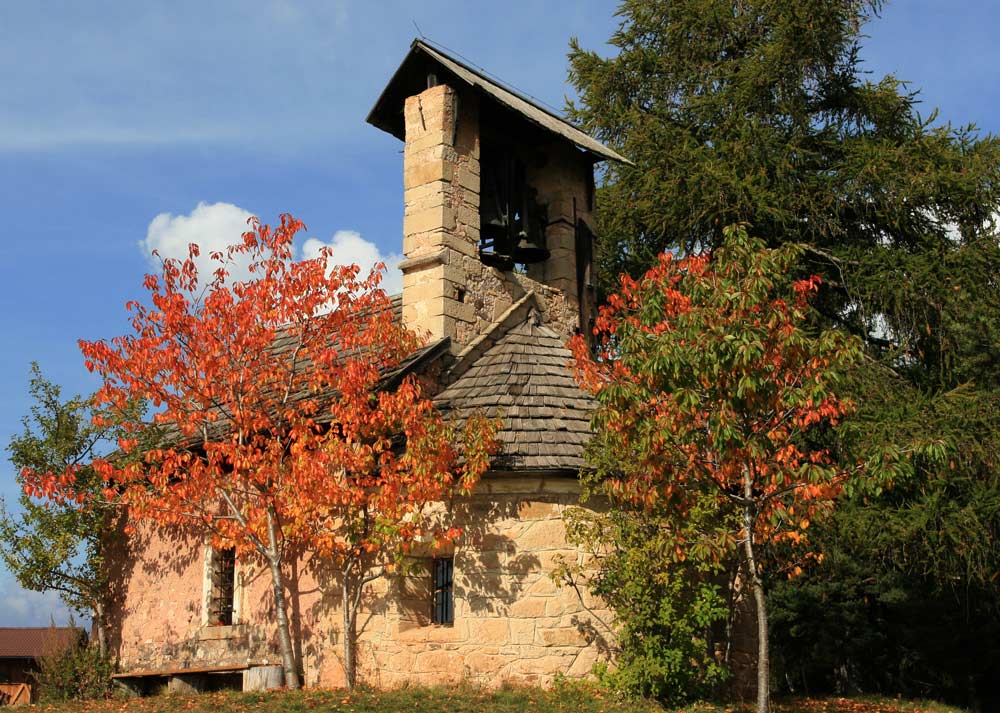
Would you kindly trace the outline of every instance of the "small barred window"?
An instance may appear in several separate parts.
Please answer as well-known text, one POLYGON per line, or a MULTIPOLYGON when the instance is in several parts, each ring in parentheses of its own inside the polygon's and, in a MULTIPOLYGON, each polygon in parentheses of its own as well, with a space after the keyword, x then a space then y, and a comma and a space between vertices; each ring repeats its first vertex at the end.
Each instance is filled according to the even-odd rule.
POLYGON ((453 579, 454 558, 434 558, 433 563, 433 574, 434 582, 432 619, 434 624, 452 624, 454 620, 453 579))
POLYGON ((209 604, 209 611, 208 624, 215 626, 231 626, 234 621, 235 587, 235 566, 236 562, 235 549, 229 548, 215 551, 212 562, 211 573, 211 594, 209 604))

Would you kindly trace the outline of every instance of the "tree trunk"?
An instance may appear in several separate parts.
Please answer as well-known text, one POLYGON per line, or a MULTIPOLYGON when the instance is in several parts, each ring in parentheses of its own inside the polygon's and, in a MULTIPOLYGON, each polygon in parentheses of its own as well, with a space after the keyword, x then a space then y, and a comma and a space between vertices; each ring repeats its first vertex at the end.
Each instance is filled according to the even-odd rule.
POLYGON ((102 660, 106 659, 108 655, 107 638, 107 629, 105 619, 104 604, 100 601, 94 602, 94 622, 97 634, 99 655, 102 660))
POLYGON ((756 610, 758 646, 757 671, 757 713, 769 713, 769 655, 768 626, 763 583, 757 566, 753 543, 754 521, 756 513, 755 506, 752 500, 753 496, 752 484, 748 470, 744 470, 744 526, 745 530, 744 549, 756 610))
POLYGON ((300 688, 299 679, 290 633, 290 629, 284 595, 285 589, 277 539, 276 523, 274 513, 269 508, 267 521, 269 544, 269 548, 267 557, 270 568, 278 631, 279 644, 282 658, 282 665, 284 673, 285 686, 292 691, 300 688))
POLYGON ((344 652, 344 661, 346 684, 348 690, 353 690, 356 680, 355 645, 355 613, 349 583, 349 573, 345 569, 342 590, 343 622, 344 652))

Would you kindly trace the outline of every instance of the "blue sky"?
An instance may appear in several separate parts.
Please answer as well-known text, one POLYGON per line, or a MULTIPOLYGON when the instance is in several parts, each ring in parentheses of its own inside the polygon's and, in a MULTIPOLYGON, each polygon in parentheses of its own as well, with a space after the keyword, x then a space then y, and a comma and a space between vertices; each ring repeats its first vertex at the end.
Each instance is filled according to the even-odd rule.
MULTIPOLYGON (((124 301, 138 296, 150 246, 169 252, 191 239, 224 241, 237 235, 244 217, 252 212, 269 221, 289 211, 309 225, 310 246, 331 242, 347 260, 394 259, 400 248, 402 213, 401 143, 364 123, 367 112, 406 51, 417 22, 424 33, 549 104, 561 108, 568 93, 565 56, 570 35, 599 50, 615 26, 614 3, 595 0, 383 2, 269 0, 150 3, 49 1, 0 3, 0 214, 4 218, 0 249, 0 441, 4 446, 28 408, 27 385, 30 361, 38 360, 47 376, 72 393, 93 391, 98 383, 84 370, 75 340, 116 336, 126 330, 124 301)), ((891 72, 921 89, 926 111, 940 106, 942 119, 958 124, 975 122, 985 133, 1000 130, 1000 51, 994 41, 1000 5, 989 0, 895 0, 868 29, 862 57, 876 76, 891 72)), ((25 592, 0 568, 0 626, 44 624, 66 616, 55 597, 25 592)), ((16 499, 13 467, 3 458, 0 462, 0 494, 10 503, 16 499)))

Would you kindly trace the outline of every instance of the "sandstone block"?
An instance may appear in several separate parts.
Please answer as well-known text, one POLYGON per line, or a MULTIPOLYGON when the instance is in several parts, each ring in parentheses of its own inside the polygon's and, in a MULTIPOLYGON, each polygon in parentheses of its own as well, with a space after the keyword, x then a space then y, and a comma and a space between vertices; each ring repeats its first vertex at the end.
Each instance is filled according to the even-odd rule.
POLYGON ((581 590, 583 605, 589 609, 596 612, 605 610, 606 606, 605 602, 598 597, 594 595, 586 588, 581 588, 581 590))
POLYGON ((449 316, 460 322, 471 323, 475 321, 475 308, 473 304, 460 302, 453 299, 446 299, 444 305, 444 314, 449 316))
POLYGON ((580 483, 575 479, 570 479, 562 478, 560 479, 546 479, 541 482, 538 492, 543 494, 552 495, 568 495, 572 496, 571 503, 576 504, 578 501, 580 490, 580 483))
MULTIPOLYGON (((578 612, 580 609, 575 592, 573 593, 574 601, 568 602, 561 596, 551 597, 546 604, 546 616, 559 617, 578 612)), ((568 591, 573 592, 568 588, 564 588, 559 592, 568 591)))
POLYGON ((451 193, 451 183, 442 180, 438 180, 408 188, 404 192, 404 201, 407 205, 430 198, 435 196, 449 194, 451 193))
POLYGON ((467 225, 461 225, 456 228, 458 233, 465 237, 468 242, 473 246, 474 252, 466 253, 472 256, 478 255, 478 245, 480 238, 480 232, 479 228, 467 225))
MULTIPOLYGON (((457 259, 461 256, 473 256, 478 254, 478 243, 470 237, 458 234, 453 231, 441 229, 404 236, 403 243, 403 251, 408 258, 400 268, 405 272, 416 268, 408 268, 410 259, 437 252, 443 247, 455 252, 455 256, 448 255, 449 262, 457 259)), ((464 275, 460 280, 464 282, 464 275)))
POLYGON ((558 618, 549 619, 551 623, 545 624, 546 628, 574 628, 579 629, 583 627, 595 632, 599 637, 607 639, 614 636, 608 631, 607 626, 613 626, 615 621, 614 612, 604 609, 598 609, 591 612, 578 611, 569 612, 558 618))
POLYGON ((453 162, 428 156, 420 159, 416 157, 407 157, 404 170, 404 187, 408 189, 438 181, 451 181, 454 174, 454 166, 453 162))
POLYGON ((481 163, 479 158, 478 151, 474 155, 465 150, 462 154, 462 160, 460 163, 461 167, 467 170, 472 174, 476 176, 481 176, 481 163))
POLYGON ((536 595, 555 595, 559 590, 557 585, 547 573, 542 573, 525 590, 527 594, 536 595))
POLYGON ((479 171, 473 172, 467 164, 460 167, 458 174, 458 183, 461 187, 479 195, 481 187, 479 171))
POLYGON ((563 673, 572 665, 574 658, 572 655, 549 655, 535 658, 516 660, 512 662, 511 667, 513 672, 524 674, 543 674, 552 675, 563 673))
POLYGON ((395 636, 399 642, 404 643, 410 646, 415 643, 424 643, 432 645, 455 644, 468 640, 468 634, 467 623, 458 618, 453 626, 432 625, 404 630, 397 629, 395 636))
POLYGON ((530 500, 522 500, 518 505, 518 514, 521 520, 535 520, 552 519, 561 517, 561 508, 558 503, 530 500))
POLYGON ((453 292, 452 285, 444 279, 440 267, 411 273, 420 276, 411 282, 405 282, 404 308, 409 305, 420 306, 429 314, 443 314, 443 309, 442 305, 430 304, 434 302, 441 302, 446 299, 450 299, 453 292))
POLYGON ((509 640, 511 644, 533 644, 535 637, 535 621, 532 619, 510 619, 509 626, 510 635, 509 640))
POLYGON ((447 133, 451 134, 454 120, 454 90, 446 85, 438 85, 406 99, 404 105, 404 116, 407 136, 419 132, 442 131, 447 129, 447 133))
POLYGON ((414 670, 419 673, 444 673, 455 670, 455 667, 461 668, 461 662, 460 657, 456 652, 448 650, 434 650, 424 652, 419 654, 415 657, 414 670))
POLYGON ((449 230, 455 228, 455 214, 450 206, 441 205, 434 207, 429 207, 417 212, 404 216, 403 226, 404 234, 409 235, 435 230, 449 230))
POLYGON ((516 551, 516 536, 521 533, 518 530, 513 538, 507 533, 488 533, 484 535, 481 541, 481 547, 483 551, 489 551, 512 552, 516 551))
MULTIPOLYGON (((480 577, 484 576, 486 571, 499 574, 503 568, 500 551, 494 550, 487 550, 479 552, 474 556, 469 558, 467 565, 480 577)), ((464 572, 455 574, 460 577, 464 572)))
POLYGON ((470 619, 468 623, 469 631, 469 640, 484 643, 505 643, 509 638, 509 621, 505 618, 494 618, 492 619, 470 619))
POLYGON ((454 319, 441 315, 428 315, 425 310, 421 310, 419 305, 403 305, 403 323, 410 329, 414 331, 423 338, 432 339, 438 339, 453 333, 454 325, 454 319))
MULTIPOLYGON (((420 132, 407 136, 405 150, 414 153, 422 151, 438 146, 451 146, 451 132, 442 132, 439 127, 429 127, 427 132, 420 132)), ((440 124, 440 117, 434 117, 438 119, 436 123, 440 124)))
POLYGON ((532 551, 554 549, 565 549, 566 542, 565 526, 561 520, 535 521, 517 540, 518 549, 532 551))
POLYGON ((508 658, 498 655, 488 654, 480 652, 473 652, 464 657, 465 666, 474 673, 482 673, 495 675, 499 675, 504 667, 509 663, 508 658))
POLYGON ((460 199, 461 203, 474 210, 478 213, 481 205, 481 198, 479 193, 460 188, 456 193, 456 200, 460 199))
POLYGON ((392 670, 399 671, 410 671, 414 669, 416 662, 416 655, 409 651, 404 650, 393 654, 388 657, 386 661, 386 667, 392 670))
POLYGON ((538 597, 522 597, 510 605, 509 613, 512 618, 536 618, 545 616, 545 609, 546 599, 538 597))
POLYGON ((536 628, 536 643, 546 646, 570 646, 579 647, 587 645, 587 641, 579 630, 574 627, 563 627, 559 628, 547 629, 536 628))
POLYGON ((540 567, 538 557, 532 553, 523 553, 519 554, 510 554, 506 557, 505 564, 506 570, 512 575, 518 578, 522 582, 532 575, 536 576, 543 571, 540 567))
POLYGON ((468 226, 478 230, 480 227, 480 216, 478 208, 474 208, 463 204, 457 207, 455 213, 456 223, 461 226, 468 226))
POLYGON ((592 647, 583 648, 577 655, 571 667, 566 671, 566 675, 572 677, 583 677, 592 673, 594 666, 598 659, 598 653, 596 649, 592 647))
POLYGON ((538 566, 540 571, 548 573, 552 571, 556 568, 568 564, 576 564, 578 558, 576 551, 568 549, 554 550, 537 553, 538 566))

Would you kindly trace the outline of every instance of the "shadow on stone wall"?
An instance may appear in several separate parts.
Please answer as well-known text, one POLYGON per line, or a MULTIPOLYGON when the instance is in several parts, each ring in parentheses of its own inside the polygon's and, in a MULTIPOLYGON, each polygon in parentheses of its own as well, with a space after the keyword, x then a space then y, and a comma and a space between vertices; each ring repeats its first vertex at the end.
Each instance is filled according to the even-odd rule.
MULTIPOLYGON (((343 616, 343 598, 344 574, 339 566, 333 561, 314 556, 309 559, 306 569, 315 583, 315 588, 309 593, 317 595, 315 601, 306 609, 305 618, 316 625, 302 631, 302 655, 311 662, 317 671, 328 671, 334 662, 343 670, 342 648, 344 643, 343 616)), ((363 655, 360 639, 374 620, 387 617, 390 613, 390 605, 393 595, 390 576, 384 575, 363 585, 355 632, 357 647, 356 653, 359 662, 363 655)), ((366 572, 376 571, 382 566, 374 554, 364 562, 366 572)), ((351 591, 357 591, 358 579, 352 576, 351 591)))
POLYGON ((538 556, 532 552, 519 551, 516 539, 525 528, 525 523, 520 520, 519 499, 514 497, 479 499, 474 497, 456 504, 453 510, 455 520, 463 529, 463 535, 459 543, 456 568, 460 575, 455 590, 456 599, 464 601, 472 614, 506 614, 508 609, 520 596, 530 575, 538 572, 541 566, 538 556))
MULTIPOLYGON (((202 626, 204 533, 191 525, 148 527, 125 536, 126 517, 123 513, 117 525, 116 534, 107 559, 110 585, 109 600, 109 649, 125 659, 124 666, 132 670, 244 664, 249 660, 276 657, 279 651, 268 570, 261 559, 251 557, 239 570, 241 597, 239 620, 233 626, 202 626), (167 601, 171 616, 154 607, 167 601)), ((310 633, 302 630, 295 608, 299 600, 298 573, 294 564, 285 571, 290 575, 286 581, 293 645, 310 633)))

